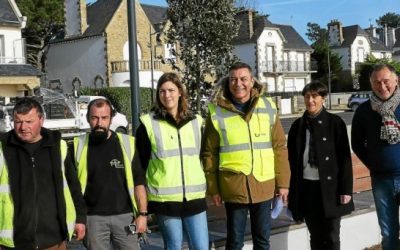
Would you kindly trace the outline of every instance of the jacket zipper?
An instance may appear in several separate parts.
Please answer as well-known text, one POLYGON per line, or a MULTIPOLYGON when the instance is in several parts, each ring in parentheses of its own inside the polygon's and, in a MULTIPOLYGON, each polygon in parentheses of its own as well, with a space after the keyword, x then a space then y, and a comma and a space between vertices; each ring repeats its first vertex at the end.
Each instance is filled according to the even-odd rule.
MULTIPOLYGON (((253 173, 254 165, 253 167, 254 163, 253 152, 253 147, 251 133, 250 126, 248 122, 247 124, 249 135, 250 144, 251 156, 251 173, 253 173)), ((252 203, 252 198, 250 188, 248 177, 247 175, 246 177, 246 183, 248 191, 249 199, 249 203, 252 203)))
POLYGON ((181 167, 181 173, 182 185, 183 197, 183 201, 186 201, 186 193, 185 184, 184 173, 183 158, 182 147, 180 133, 179 129, 177 129, 178 138, 179 148, 180 155, 181 167))
POLYGON ((33 186, 35 201, 34 207, 35 219, 35 223, 34 234, 35 248, 38 249, 39 249, 37 236, 38 218, 38 212, 37 203, 38 205, 37 188, 36 178, 35 167, 35 159, 33 156, 31 157, 33 172, 33 176, 34 188, 33 186))

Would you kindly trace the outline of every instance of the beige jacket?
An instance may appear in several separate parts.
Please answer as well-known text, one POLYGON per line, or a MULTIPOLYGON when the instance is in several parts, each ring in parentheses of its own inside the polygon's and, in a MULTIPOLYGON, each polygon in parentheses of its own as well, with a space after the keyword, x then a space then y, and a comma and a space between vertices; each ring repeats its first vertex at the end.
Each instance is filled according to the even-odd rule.
MULTIPOLYGON (((286 137, 282 125, 278 116, 274 125, 271 130, 272 145, 275 157, 275 179, 262 182, 257 181, 252 173, 247 176, 243 174, 226 171, 219 171, 219 152, 220 138, 212 123, 210 116, 208 116, 206 121, 202 144, 201 156, 207 180, 207 191, 209 195, 220 194, 223 201, 234 203, 256 203, 268 200, 274 197, 276 188, 288 188, 289 184, 290 174, 286 144, 286 137)), ((231 111, 239 114, 248 122, 259 99, 263 92, 263 86, 256 81, 252 90, 250 107, 247 113, 243 113, 237 110, 228 97, 230 94, 228 88, 228 78, 224 78, 220 83, 220 87, 216 89, 212 102, 217 105, 231 111)))

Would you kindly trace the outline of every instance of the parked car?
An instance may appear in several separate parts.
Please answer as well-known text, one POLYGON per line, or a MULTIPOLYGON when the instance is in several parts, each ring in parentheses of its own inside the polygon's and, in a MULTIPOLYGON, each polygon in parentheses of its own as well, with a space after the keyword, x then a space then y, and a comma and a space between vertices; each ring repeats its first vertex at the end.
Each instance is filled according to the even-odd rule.
MULTIPOLYGON (((77 99, 69 99, 62 95, 57 93, 52 96, 48 92, 43 104, 45 118, 43 126, 50 129, 59 130, 62 134, 63 138, 71 138, 84 133, 90 130, 90 126, 86 119, 87 107, 89 102, 94 99, 105 98, 101 96, 82 96, 77 99)), ((12 114, 13 106, 0 106, 0 132, 7 132, 13 128, 13 119, 12 114)), ((129 124, 126 116, 116 111, 116 115, 113 117, 110 129, 114 131, 127 134, 129 131, 129 124)))
POLYGON ((366 101, 370 98, 371 94, 371 92, 365 92, 363 93, 357 93, 353 94, 349 97, 347 106, 353 111, 355 111, 361 103, 365 102, 366 101))

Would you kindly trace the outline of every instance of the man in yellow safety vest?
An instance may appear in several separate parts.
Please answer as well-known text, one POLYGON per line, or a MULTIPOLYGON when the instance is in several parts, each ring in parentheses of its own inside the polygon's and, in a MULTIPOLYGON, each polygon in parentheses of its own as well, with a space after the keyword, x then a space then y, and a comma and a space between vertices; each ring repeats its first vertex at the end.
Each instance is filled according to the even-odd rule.
POLYGON ((269 249, 269 239, 271 220, 270 214, 272 199, 277 195, 285 204, 287 200, 290 174, 287 152, 285 134, 277 114, 276 106, 270 98, 263 97, 263 88, 252 75, 252 70, 250 66, 244 63, 234 63, 229 70, 229 76, 221 81, 209 106, 209 114, 206 121, 201 154, 207 181, 207 191, 212 197, 213 202, 218 206, 225 202, 227 221, 227 234, 226 249, 239 249, 243 248, 244 232, 246 226, 247 214, 250 213, 251 227, 254 249, 269 249))
POLYGON ((60 132, 43 128, 44 114, 40 103, 33 99, 26 97, 17 102, 13 111, 14 129, 2 136, 0 142, 0 249, 20 249, 26 250, 41 249, 66 250, 65 242, 75 235, 77 240, 81 240, 85 234, 86 212, 85 206, 72 158, 68 155, 67 144, 61 138, 60 132))
POLYGON ((110 241, 116 249, 132 250, 139 249, 137 234, 133 234, 127 231, 127 226, 132 223, 136 224, 136 233, 144 233, 147 229, 147 200, 145 188, 145 174, 142 169, 140 160, 136 152, 134 137, 109 130, 115 112, 109 100, 100 98, 91 101, 88 106, 87 119, 91 128, 91 132, 74 139, 74 151, 78 174, 88 211, 87 226, 87 249, 92 250, 110 250, 110 241))

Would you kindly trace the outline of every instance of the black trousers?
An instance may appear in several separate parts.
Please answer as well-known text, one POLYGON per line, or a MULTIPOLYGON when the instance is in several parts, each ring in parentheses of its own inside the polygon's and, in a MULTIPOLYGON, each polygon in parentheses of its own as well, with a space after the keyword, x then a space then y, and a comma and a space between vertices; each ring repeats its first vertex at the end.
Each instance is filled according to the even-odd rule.
POLYGON ((305 221, 308 229, 310 233, 310 244, 312 250, 340 250, 340 223, 341 217, 333 218, 327 218, 324 214, 323 204, 322 199, 320 182, 318 181, 303 180, 303 189, 302 196, 303 204, 302 208, 305 216, 305 221))

